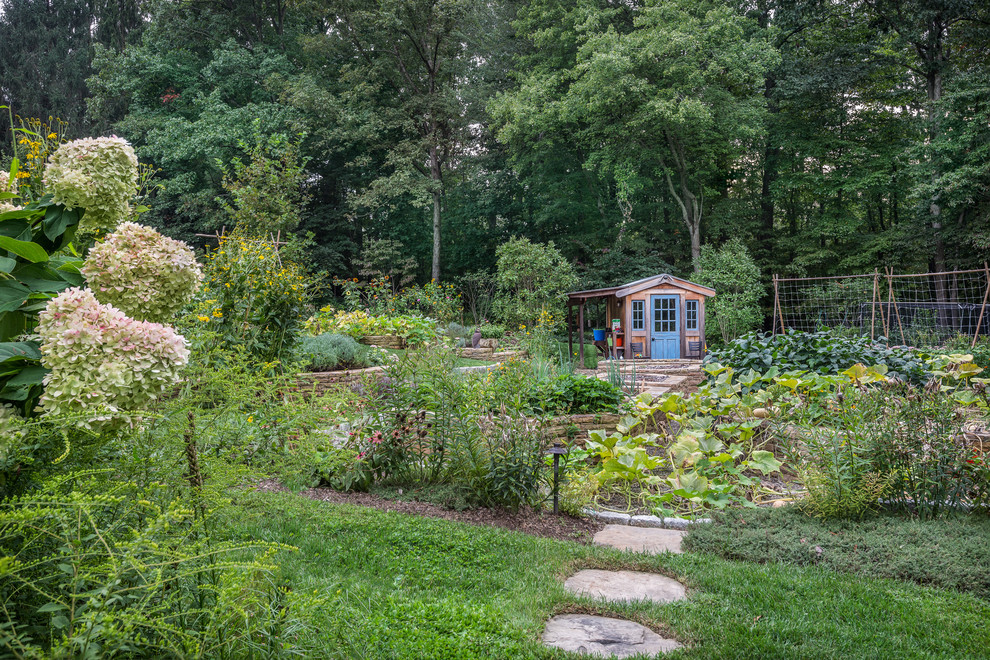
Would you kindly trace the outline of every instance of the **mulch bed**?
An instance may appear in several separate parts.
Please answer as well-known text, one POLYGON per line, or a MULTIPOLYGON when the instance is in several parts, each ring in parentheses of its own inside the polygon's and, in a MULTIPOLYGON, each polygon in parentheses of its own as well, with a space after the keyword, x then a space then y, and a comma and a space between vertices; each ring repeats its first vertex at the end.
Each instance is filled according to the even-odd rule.
MULTIPOLYGON (((430 503, 388 499, 371 493, 347 493, 324 487, 302 490, 298 495, 306 498, 338 504, 345 504, 367 507, 385 511, 443 519, 471 524, 502 528, 541 537, 590 544, 594 535, 604 527, 604 523, 585 518, 578 518, 564 514, 555 517, 551 512, 524 508, 517 512, 501 509, 480 508, 461 511, 450 510, 430 503)), ((253 485, 251 489, 263 492, 289 492, 277 480, 269 479, 253 485)))

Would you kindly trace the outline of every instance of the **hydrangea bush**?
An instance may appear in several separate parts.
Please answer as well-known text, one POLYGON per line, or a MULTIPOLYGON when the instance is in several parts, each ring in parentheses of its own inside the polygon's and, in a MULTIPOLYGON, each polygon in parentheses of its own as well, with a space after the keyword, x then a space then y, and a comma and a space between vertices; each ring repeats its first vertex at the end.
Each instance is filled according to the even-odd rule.
POLYGON ((113 233, 91 250, 82 269, 83 274, 96 297, 101 303, 112 305, 135 319, 146 321, 165 322, 174 318, 182 307, 191 300, 204 277, 191 248, 185 243, 163 236, 152 228, 126 221, 113 233))
POLYGON ((81 232, 99 235, 113 230, 130 215, 129 201, 138 189, 138 163, 134 150, 125 139, 113 137, 79 139, 62 145, 50 156, 44 177, 45 189, 53 195, 53 202, 69 208, 85 207, 85 213, 79 228, 81 232))
POLYGON ((11 180, 8 172, 4 171, 0 171, 0 193, 17 193, 16 179, 11 186, 11 180))
POLYGON ((188 362, 189 354, 185 339, 170 328, 160 324, 133 319, 112 306, 99 303, 91 291, 79 288, 70 288, 51 300, 41 314, 38 329, 42 342, 43 365, 52 371, 45 377, 46 389, 40 403, 47 414, 80 415, 79 426, 91 429, 110 429, 131 422, 130 412, 142 410, 152 401, 166 393, 178 380, 178 372, 188 362))
MULTIPOLYGON (((12 182, 8 172, 4 171, 0 171, 0 193, 17 193, 16 179, 12 182)), ((0 214, 16 210, 19 210, 19 207, 10 203, 9 199, 0 199, 0 214)))

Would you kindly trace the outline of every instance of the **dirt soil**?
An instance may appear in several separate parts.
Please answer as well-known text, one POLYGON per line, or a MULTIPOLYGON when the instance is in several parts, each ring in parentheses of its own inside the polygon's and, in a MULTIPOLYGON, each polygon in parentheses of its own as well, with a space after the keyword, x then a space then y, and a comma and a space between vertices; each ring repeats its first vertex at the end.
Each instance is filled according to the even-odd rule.
MULTIPOLYGON (((461 511, 450 510, 430 503, 388 499, 371 493, 347 493, 324 487, 302 490, 298 495, 312 499, 338 504, 347 504, 412 515, 416 515, 513 530, 541 537, 590 544, 594 535, 604 527, 604 523, 585 518, 578 518, 564 514, 555 517, 551 512, 524 508, 517 512, 501 509, 480 508, 461 511)), ((253 485, 252 490, 264 492, 289 492, 277 480, 269 479, 253 485)))

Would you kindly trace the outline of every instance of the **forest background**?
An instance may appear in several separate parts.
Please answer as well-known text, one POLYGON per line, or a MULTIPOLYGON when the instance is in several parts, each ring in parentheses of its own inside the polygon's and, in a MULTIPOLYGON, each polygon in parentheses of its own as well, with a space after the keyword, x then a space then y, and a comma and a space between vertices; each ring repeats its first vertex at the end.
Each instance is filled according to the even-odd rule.
MULTIPOLYGON (((254 179, 274 208, 296 196, 305 203, 291 228, 313 234, 312 268, 344 277, 359 275, 361 250, 374 239, 399 239, 402 259, 413 257, 415 278, 450 281, 495 266, 496 248, 514 236, 554 243, 577 267, 584 287, 607 286, 662 271, 690 276, 703 246, 741 239, 765 277, 849 274, 890 267, 901 273, 980 267, 990 258, 990 7, 981 0, 719 1, 699 0, 0 0, 0 101, 22 117, 60 118, 66 138, 113 133, 132 141, 141 161, 158 169, 144 222, 193 245, 232 221, 231 177, 243 179, 253 153, 268 158, 254 179)), ((11 157, 12 135, 1 123, 0 162, 11 157)))

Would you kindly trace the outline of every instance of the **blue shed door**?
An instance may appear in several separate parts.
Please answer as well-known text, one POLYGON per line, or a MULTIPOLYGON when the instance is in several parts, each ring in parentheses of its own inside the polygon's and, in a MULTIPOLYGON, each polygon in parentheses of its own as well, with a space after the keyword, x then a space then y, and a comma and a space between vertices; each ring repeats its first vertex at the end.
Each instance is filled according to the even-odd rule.
POLYGON ((680 359, 680 331, 678 314, 680 299, 678 295, 652 296, 651 359, 680 359))

